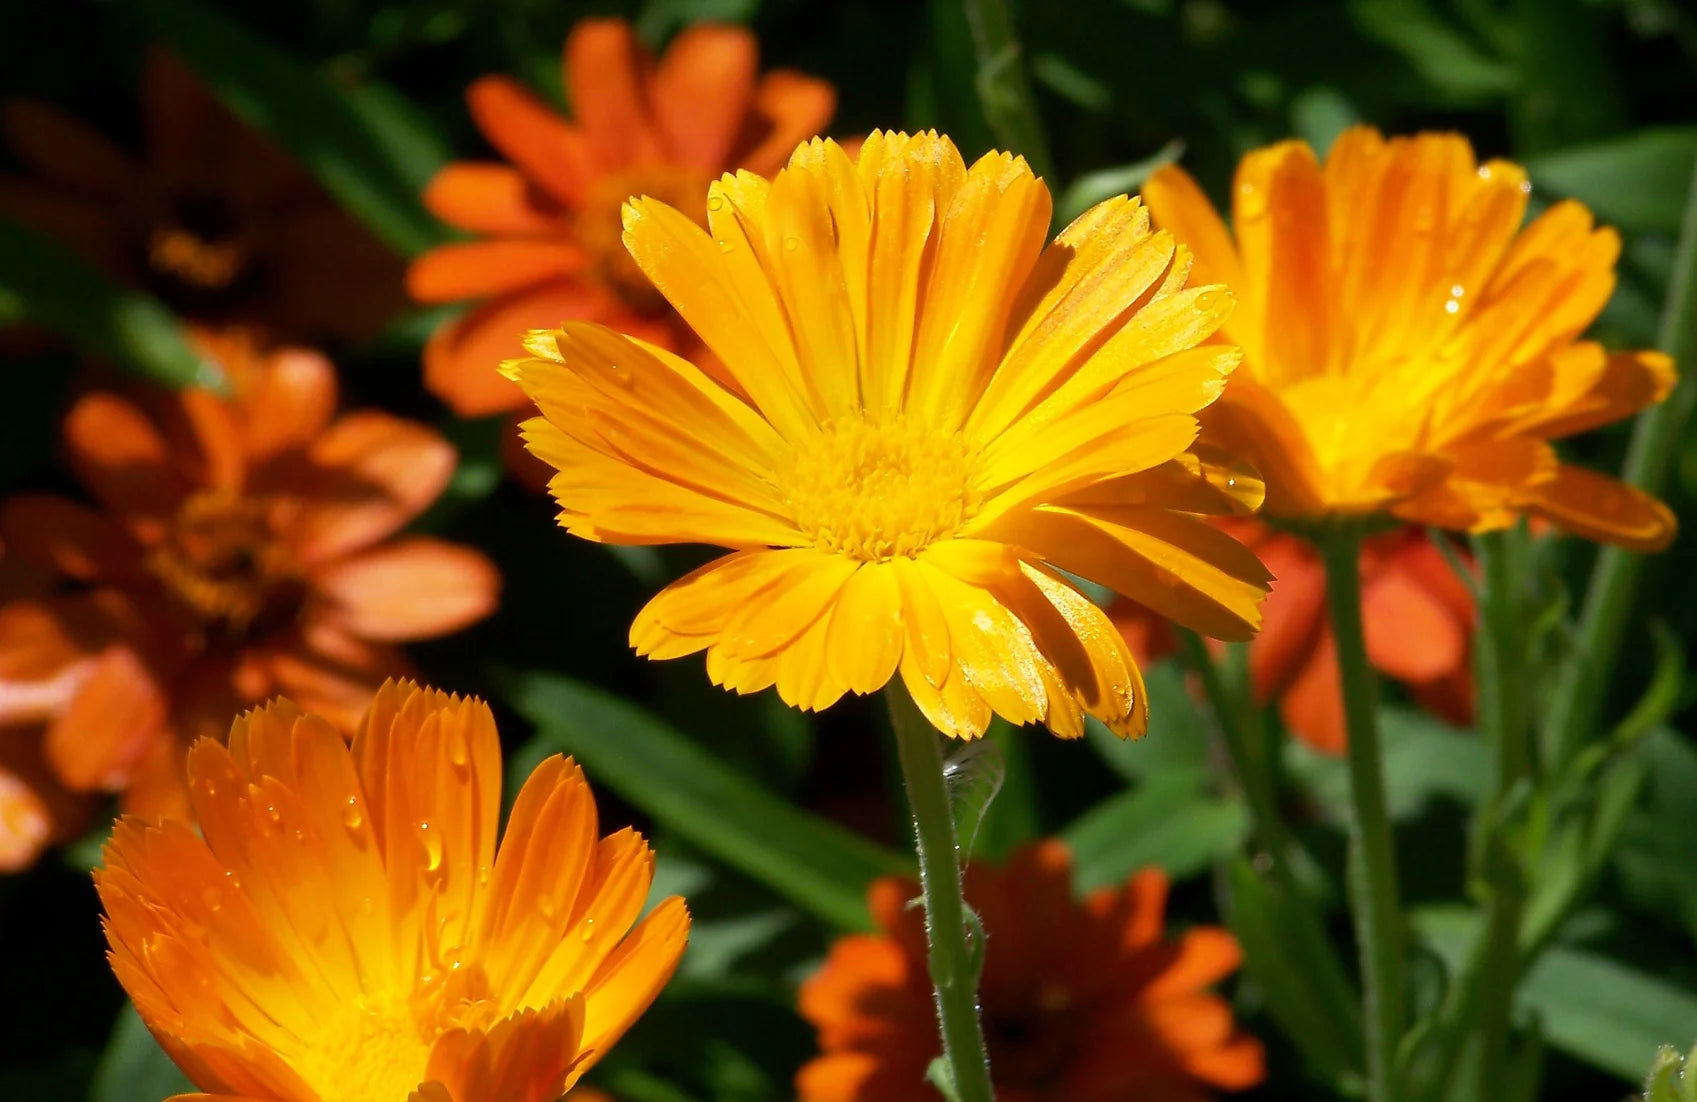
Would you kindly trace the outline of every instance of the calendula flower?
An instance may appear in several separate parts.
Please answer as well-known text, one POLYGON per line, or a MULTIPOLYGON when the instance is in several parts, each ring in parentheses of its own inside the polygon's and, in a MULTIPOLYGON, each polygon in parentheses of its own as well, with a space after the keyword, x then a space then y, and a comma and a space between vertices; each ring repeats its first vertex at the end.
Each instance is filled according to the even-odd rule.
POLYGON ((152 1033, 203 1094, 178 1096, 210 1102, 552 1102, 610 1048, 660 992, 683 952, 690 918, 680 897, 667 898, 636 926, 651 883, 653 856, 641 837, 628 829, 598 839, 596 803, 579 767, 558 755, 541 763, 522 786, 498 847, 502 754, 492 716, 484 703, 391 681, 379 690, 350 748, 335 726, 282 700, 238 718, 225 743, 203 738, 188 753, 189 787, 201 833, 184 820, 118 822, 96 875, 113 969, 152 1033))
POLYGON ((222 365, 234 388, 228 398, 200 388, 155 396, 156 415, 113 393, 88 393, 68 414, 64 430, 71 463, 99 507, 44 494, 15 497, 0 510, 0 527, 11 552, 59 574, 59 587, 43 596, 16 600, 0 608, 0 724, 46 723, 44 756, 60 781, 75 791, 123 791, 126 809, 146 814, 185 813, 181 753, 197 736, 218 733, 236 711, 283 691, 350 732, 379 683, 406 665, 398 643, 456 631, 494 609, 499 579, 493 565, 477 550, 431 538, 390 538, 440 495, 455 467, 453 448, 430 428, 371 410, 336 416, 336 379, 330 363, 315 353, 289 349, 263 354, 240 342, 201 340, 203 351, 222 365))
POLYGON ((491 370, 492 363, 520 354, 522 332, 577 319, 599 321, 676 351, 688 347, 688 332, 621 245, 620 209, 629 195, 650 195, 698 212, 711 179, 729 168, 774 172, 797 142, 817 134, 830 119, 836 100, 830 84, 785 69, 759 74, 757 39, 743 28, 699 24, 680 33, 656 63, 623 19, 592 19, 577 23, 564 46, 564 82, 576 121, 568 122, 511 78, 491 75, 471 85, 466 98, 478 128, 508 163, 455 163, 442 170, 425 191, 424 202, 439 218, 480 238, 440 247, 415 260, 406 281, 413 296, 424 302, 486 301, 436 332, 424 349, 425 385, 461 416, 482 416, 524 408, 523 394, 491 370))
POLYGON ((1675 379, 1670 359, 1651 350, 1612 354, 1580 336, 1611 296, 1619 239, 1576 201, 1557 202, 1522 230, 1529 187, 1524 170, 1501 160, 1478 165, 1465 138, 1441 134, 1386 140, 1369 127, 1346 130, 1322 165, 1304 142, 1288 141, 1251 153, 1240 163, 1233 190, 1233 235, 1186 174, 1172 166, 1154 173, 1143 192, 1155 219, 1195 249, 1198 278, 1225 281, 1243 300, 1223 331, 1246 355, 1224 398, 1208 412, 1205 436, 1257 465, 1267 482, 1266 514, 1298 520, 1381 514, 1438 527, 1479 531, 1505 527, 1522 514, 1578 534, 1643 551, 1667 545, 1676 523, 1668 508, 1629 486, 1559 460, 1549 441, 1621 419, 1667 396, 1675 379))
POLYGON ((0 112, 0 133, 31 176, 0 174, 0 212, 52 235, 126 283, 149 290, 180 316, 205 324, 258 326, 274 341, 304 341, 371 336, 404 304, 401 262, 336 205, 288 154, 235 118, 175 59, 156 49, 147 55, 141 89, 143 146, 138 156, 126 152, 81 122, 54 107, 34 101, 12 100, 0 112))
MULTIPOLYGON (((1242 1090, 1264 1079, 1264 1051, 1259 1041, 1237 1030, 1228 1002, 1205 989, 1237 969, 1242 954, 1228 930, 1204 925, 1167 937, 1164 916, 1168 880, 1158 869, 1140 872, 1122 888, 1099 890, 1080 902, 1071 895, 1071 862, 1064 845, 1050 840, 1019 851, 1003 870, 973 864, 965 871, 966 895, 988 934, 980 999, 996 1097, 1003 1102, 1192 1102, 1209 1097, 1213 1089, 1242 1090)), ((925 1082, 926 1069, 938 1052, 934 999, 927 972, 924 914, 907 905, 918 885, 893 878, 875 882, 869 896, 880 933, 844 937, 833 946, 822 969, 801 986, 800 1013, 816 1027, 821 1052, 796 1077, 799 1102, 938 1102, 942 1095, 925 1082)))
MULTIPOLYGON (((1445 721, 1465 726, 1473 721, 1472 640, 1476 617, 1474 598, 1422 529, 1407 527, 1366 538, 1361 551, 1362 613, 1368 659, 1377 670, 1401 683, 1415 702, 1445 721)), ((1252 520, 1231 520, 1221 525, 1256 552, 1276 578, 1264 607, 1263 628, 1249 644, 1249 668, 1257 701, 1276 702, 1286 728, 1317 750, 1335 755, 1344 751, 1347 738, 1335 644, 1326 608, 1324 567, 1318 554, 1306 541, 1252 520)), ((1161 618, 1134 602, 1120 600, 1107 611, 1141 662, 1173 654, 1177 643, 1161 618)))
POLYGON ((716 181, 706 201, 709 228, 651 197, 627 205, 625 239, 634 259, 721 363, 724 381, 655 345, 582 322, 529 336, 530 357, 504 365, 542 413, 523 426, 532 452, 559 471, 550 484, 570 532, 607 543, 710 543, 732 551, 665 589, 638 614, 630 636, 639 653, 665 659, 704 650, 711 678, 742 693, 775 685, 786 702, 810 710, 881 688, 897 671, 932 724, 957 737, 981 734, 993 713, 1075 737, 1088 713, 1122 734, 1141 733, 1147 717, 1140 672, 1114 627, 1061 571, 1096 580, 1215 637, 1246 638, 1257 624, 1268 575, 1252 553, 1196 516, 1240 510, 1258 499, 1257 484, 1191 448, 1198 411, 1220 393, 1238 350, 1202 342, 1230 311, 1230 293, 1217 286, 1185 288, 1190 256, 1124 196, 1094 207, 1045 248, 1051 196, 1021 158, 993 152, 968 169, 947 137, 874 132, 854 160, 830 140, 804 143, 772 182, 745 171, 716 181))

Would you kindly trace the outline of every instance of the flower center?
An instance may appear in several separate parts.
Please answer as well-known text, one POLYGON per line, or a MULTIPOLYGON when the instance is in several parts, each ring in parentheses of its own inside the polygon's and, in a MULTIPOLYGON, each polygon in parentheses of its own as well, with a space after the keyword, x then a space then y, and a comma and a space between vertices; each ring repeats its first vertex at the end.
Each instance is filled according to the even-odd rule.
POLYGON ((986 1005, 985 1025, 986 1043, 998 1087, 1040 1092, 1059 1085, 1065 1073, 1074 1066, 1079 1027, 1070 995, 1058 987, 1047 986, 1019 1006, 1000 1008, 986 1005))
POLYGON ((825 426, 821 436, 799 447, 780 484, 796 524, 819 548, 860 561, 884 561, 897 556, 913 556, 936 540, 953 535, 973 514, 981 502, 972 485, 972 455, 960 437, 931 435, 899 416, 885 423, 857 417, 840 419, 825 426))
POLYGON ((366 995, 338 1006, 321 1021, 321 1028, 299 1052, 289 1053, 291 1067, 320 1097, 355 1102, 404 1102, 425 1079, 434 1031, 414 1010, 409 999, 396 995, 366 995))
POLYGON ((572 223, 577 241, 589 256, 588 274, 613 291, 634 311, 651 317, 666 313, 668 304, 633 260, 623 244, 623 205, 630 197, 648 195, 695 219, 705 228, 704 208, 710 176, 676 165, 650 165, 607 176, 594 183, 572 223))
POLYGON ((215 196, 179 195, 172 201, 172 214, 169 220, 152 228, 146 245, 147 265, 164 282, 189 295, 209 295, 227 291, 244 273, 248 255, 238 236, 236 221, 226 202, 215 196))
POLYGON ((272 504, 264 499, 245 497, 229 491, 211 490, 192 495, 179 509, 162 542, 148 555, 147 566, 208 630, 208 643, 238 642, 281 626, 294 617, 303 595, 299 569, 287 547, 274 538, 270 521, 272 504))

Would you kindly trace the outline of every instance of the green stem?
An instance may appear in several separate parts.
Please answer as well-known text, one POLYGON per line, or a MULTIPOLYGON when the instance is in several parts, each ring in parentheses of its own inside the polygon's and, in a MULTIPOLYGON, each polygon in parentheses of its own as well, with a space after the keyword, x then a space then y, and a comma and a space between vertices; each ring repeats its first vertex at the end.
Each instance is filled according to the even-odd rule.
POLYGON ((1298 887, 1294 864, 1302 858, 1278 811, 1274 765, 1270 758, 1267 745, 1249 711, 1254 707, 1247 678, 1230 686, 1200 635, 1179 628, 1185 662, 1200 679, 1218 723, 1251 812, 1257 844, 1272 860, 1273 874, 1289 887, 1298 887))
POLYGON ((1525 895, 1519 864, 1506 840, 1504 817, 1512 791, 1533 771, 1528 735, 1525 612, 1523 599, 1525 537, 1521 529, 1483 534, 1474 541, 1482 578, 1479 594, 1481 629, 1475 638, 1480 732, 1494 759, 1488 798, 1475 819, 1471 848, 1472 880, 1485 898, 1485 924, 1478 948, 1457 983, 1471 995, 1463 1017, 1451 1026, 1469 1037, 1477 1057, 1474 1068, 1481 1099, 1497 1092, 1506 1068, 1513 989, 1519 980, 1521 964, 1517 935, 1525 895))
POLYGON ((1368 1094, 1369 1102, 1395 1102, 1400 1084, 1397 1056, 1403 1034, 1404 972, 1403 942, 1396 867, 1386 800, 1376 708, 1374 674, 1368 663, 1362 622, 1359 562, 1361 535, 1357 530, 1339 528, 1319 542, 1326 571, 1328 604, 1339 664, 1348 738, 1347 757, 1353 815, 1350 824, 1349 867, 1356 934, 1361 961, 1367 1040, 1368 1094))
MULTIPOLYGON (((1545 732, 1545 744, 1552 767, 1566 763, 1594 729, 1612 668, 1634 604, 1643 561, 1640 555, 1614 547, 1601 548, 1583 605, 1572 654, 1561 676, 1555 679, 1545 732)), ((1669 400, 1645 412, 1637 421, 1622 472, 1624 481, 1653 495, 1660 492, 1697 401, 1697 304, 1697 177, 1695 173, 1687 201, 1668 294, 1662 315, 1658 346, 1673 358, 1682 378, 1669 400)))
POLYGON ((1007 150, 1023 155, 1035 174, 1053 181, 1053 169, 1045 134, 1022 59, 1022 48, 1015 34, 1007 4, 1002 0, 964 0, 964 10, 971 32, 978 63, 977 91, 985 118, 996 138, 1007 150))
POLYGON ((957 842, 938 734, 924 718, 899 680, 893 680, 886 690, 905 785, 913 816, 929 947, 929 965, 939 1017, 944 1056, 951 1072, 958 1102, 994 1102, 988 1058, 978 1014, 976 968, 969 940, 961 872, 957 859, 957 842))

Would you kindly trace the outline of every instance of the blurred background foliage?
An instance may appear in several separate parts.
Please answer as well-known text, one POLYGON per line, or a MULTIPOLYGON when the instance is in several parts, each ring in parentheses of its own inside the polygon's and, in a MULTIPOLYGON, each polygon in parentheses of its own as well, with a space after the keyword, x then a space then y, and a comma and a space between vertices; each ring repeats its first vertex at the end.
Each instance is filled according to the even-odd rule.
MULTIPOLYGON (((432 682, 496 702, 516 782, 538 757, 563 749, 583 759, 604 801, 604 823, 637 822, 657 840, 662 890, 685 892, 699 919, 679 980, 595 1076, 627 1102, 781 1100, 813 1040, 793 1011, 793 988, 836 933, 865 925, 866 882, 909 863, 881 711, 852 700, 817 718, 787 710, 770 693, 741 700, 708 685, 699 660, 646 665, 627 651, 629 616, 655 586, 704 559, 697 551, 614 550, 570 539, 552 525, 552 506, 501 476, 495 423, 454 422, 419 386, 418 349, 442 311, 413 311, 372 340, 334 349, 348 405, 375 405, 439 424, 462 451, 460 474, 421 527, 482 546, 503 569, 507 602, 491 622, 413 651, 432 682)), ((1295 134, 1323 149, 1346 124, 1462 130, 1484 157, 1509 156, 1530 166, 1536 203, 1576 196, 1626 235, 1618 291, 1600 326, 1611 346, 1652 345, 1697 144, 1697 8, 1682 0, 1029 0, 1013 11, 1048 137, 1063 212, 1136 186, 1153 163, 1178 156, 1219 199, 1241 153, 1295 134)), ((467 117, 462 90, 479 75, 506 71, 560 101, 559 49, 569 26, 586 14, 625 14, 656 47, 688 22, 716 18, 754 26, 767 63, 825 76, 840 91, 835 135, 882 127, 940 127, 971 154, 993 145, 977 94, 978 65, 965 7, 954 0, 635 0, 301 0, 288 4, 201 0, 58 0, 0 5, 0 92, 52 101, 134 148, 142 47, 166 43, 250 124, 272 133, 395 252, 409 256, 450 235, 420 205, 417 192, 447 158, 488 154, 467 117)), ((1080 889, 1113 883, 1149 863, 1173 873, 1178 922, 1230 917, 1250 957, 1235 993, 1243 1021, 1270 1043, 1273 1074, 1259 1095, 1316 1097, 1348 1087, 1350 1025, 1280 999, 1280 976, 1310 968, 1312 938, 1348 939, 1341 909, 1326 930, 1303 929, 1248 864, 1248 813, 1224 766, 1214 722, 1170 662, 1150 671, 1154 734, 1133 746, 1098 731, 1082 746, 1005 728, 959 768, 972 805, 1000 786, 982 821, 968 815, 976 854, 995 858, 1037 834, 1059 834, 1075 847, 1080 889)), ((1659 1043, 1697 1039, 1697 765, 1685 658, 1697 633, 1690 536, 1653 564, 1606 715, 1648 700, 1617 845, 1596 856, 1600 888, 1565 926, 1519 996, 1551 1054, 1542 1092, 1551 1099, 1617 1097, 1649 1067, 1659 1043)), ((0 1098, 152 1100, 180 1086, 108 976, 87 869, 97 837, 0 884, 0 1098)), ((72 339, 8 352, 0 371, 0 492, 66 487, 55 434, 70 394, 118 362, 179 383, 197 370, 159 302, 112 286, 28 228, 0 222, 0 321, 32 320, 72 339)), ((1423 938, 1420 997, 1432 1001, 1469 928, 1460 871, 1483 770, 1478 742, 1392 699, 1385 716, 1389 780, 1407 891, 1423 938)), ((1291 744, 1284 751, 1286 809, 1334 896, 1341 892, 1343 765, 1291 744)), ((1537 579, 1552 616, 1570 608, 1591 552, 1572 540, 1543 550, 1537 579)), ((1697 486, 1697 440, 1684 442, 1668 499, 1687 518, 1697 486)), ((1587 438, 1584 459, 1617 467, 1625 431, 1587 438)))

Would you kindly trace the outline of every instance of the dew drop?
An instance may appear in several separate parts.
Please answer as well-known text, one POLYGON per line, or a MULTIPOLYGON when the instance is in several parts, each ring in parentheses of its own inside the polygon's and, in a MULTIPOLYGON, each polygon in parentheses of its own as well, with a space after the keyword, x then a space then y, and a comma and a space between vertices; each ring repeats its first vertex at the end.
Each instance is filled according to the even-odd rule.
POLYGON ((350 831, 357 832, 363 824, 363 817, 359 804, 359 796, 350 794, 347 798, 343 813, 343 824, 350 831))
POLYGON ((439 836, 432 828, 430 821, 422 820, 416 824, 417 836, 425 852, 427 872, 435 872, 440 868, 442 860, 442 844, 439 836))
POLYGON ((586 943, 590 942, 594 938, 595 932, 595 919, 591 917, 584 920, 580 933, 581 940, 586 943))
POLYGON ((1268 204, 1264 191, 1254 184, 1244 183, 1237 188, 1233 214, 1237 220, 1258 220, 1267 214, 1268 204))
POLYGON ((791 235, 783 237, 783 248, 786 253, 792 253, 799 250, 801 243, 799 237, 791 235))
POLYGON ((202 893, 202 901, 209 912, 217 913, 222 909, 223 895, 222 890, 215 886, 207 886, 202 893))
POLYGON ((716 239, 716 243, 722 253, 729 254, 735 251, 736 247, 734 242, 729 239, 716 239))
POLYGON ((718 212, 723 208, 724 204, 723 196, 717 193, 713 193, 708 196, 707 207, 709 211, 718 212))
POLYGON ((1453 315, 1458 314, 1460 307, 1459 302, 1453 298, 1445 301, 1444 308, 1447 313, 1453 315))

